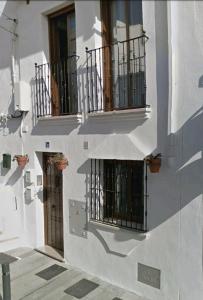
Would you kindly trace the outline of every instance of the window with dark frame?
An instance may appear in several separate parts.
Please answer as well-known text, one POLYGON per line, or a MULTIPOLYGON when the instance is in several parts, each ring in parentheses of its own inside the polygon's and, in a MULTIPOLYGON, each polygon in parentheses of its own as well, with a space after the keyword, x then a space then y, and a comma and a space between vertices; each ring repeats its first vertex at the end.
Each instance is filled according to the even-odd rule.
POLYGON ((91 112, 143 108, 146 107, 146 100, 145 55, 145 45, 147 38, 143 30, 142 5, 142 0, 101 0, 102 47, 90 50, 87 50, 87 70, 88 92, 88 111, 91 112))
POLYGON ((36 82, 36 107, 37 117, 50 116, 55 116, 71 114, 77 114, 78 110, 78 100, 77 77, 77 61, 78 57, 76 54, 76 32, 75 11, 74 4, 73 4, 53 13, 48 16, 49 26, 49 34, 50 62, 42 65, 35 64, 36 82))
POLYGON ((104 47, 104 67, 105 75, 104 79, 105 93, 105 110, 133 108, 145 106, 145 84, 144 63, 144 47, 143 40, 142 1, 140 0, 121 0, 117 1, 113 0, 109 1, 103 0, 105 1, 101 1, 101 12, 103 28, 103 46, 113 45, 110 49, 104 47))
POLYGON ((115 42, 120 41, 128 40, 136 37, 142 35, 143 31, 142 3, 142 0, 101 0, 101 14, 102 24, 103 46, 108 45, 115 42))
POLYGON ((144 182, 145 177, 144 174, 144 161, 120 160, 105 160, 91 159, 91 175, 90 215, 90 219, 116 226, 134 229, 142 231, 146 229, 145 215, 146 207, 146 198, 144 194, 145 187, 144 182))
POLYGON ((77 113, 77 93, 76 70, 76 36, 75 13, 74 5, 70 5, 64 10, 62 10, 49 16, 50 46, 51 75, 52 93, 52 109, 54 115, 73 114, 77 113))

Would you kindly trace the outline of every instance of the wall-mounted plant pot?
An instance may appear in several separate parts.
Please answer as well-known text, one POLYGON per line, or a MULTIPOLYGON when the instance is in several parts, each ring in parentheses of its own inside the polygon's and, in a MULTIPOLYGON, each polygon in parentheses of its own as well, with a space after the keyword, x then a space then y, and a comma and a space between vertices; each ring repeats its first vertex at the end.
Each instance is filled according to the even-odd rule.
POLYGON ((66 168, 68 164, 68 160, 66 159, 60 159, 62 160, 55 161, 55 165, 58 170, 62 171, 66 168))
POLYGON ((29 160, 28 155, 15 155, 14 160, 16 160, 18 164, 18 165, 20 168, 24 168, 26 164, 27 164, 29 160))
POLYGON ((68 160, 64 155, 63 153, 56 153, 53 157, 52 156, 48 162, 48 164, 54 165, 52 164, 54 164, 57 169, 57 170, 62 171, 68 166, 68 160))
POLYGON ((151 173, 159 173, 161 165, 161 158, 153 158, 148 162, 149 168, 151 173))

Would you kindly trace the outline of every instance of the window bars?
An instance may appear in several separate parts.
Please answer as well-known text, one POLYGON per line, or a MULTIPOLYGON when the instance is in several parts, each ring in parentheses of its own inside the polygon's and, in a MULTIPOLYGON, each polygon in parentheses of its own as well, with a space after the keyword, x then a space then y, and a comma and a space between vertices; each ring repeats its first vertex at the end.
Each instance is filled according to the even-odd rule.
POLYGON ((78 112, 77 79, 77 68, 76 68, 78 56, 74 55, 55 63, 48 63, 39 65, 35 64, 35 87, 36 109, 37 117, 56 115, 76 114, 78 112))
POLYGON ((90 177, 91 181, 90 186, 90 219, 96 221, 105 223, 116 226, 133 229, 141 231, 145 231, 147 227, 146 213, 147 209, 146 182, 147 178, 144 173, 144 161, 109 160, 91 159, 91 172, 90 177))
POLYGON ((148 38, 144 35, 138 37, 106 46, 90 50, 86 48, 87 62, 87 83, 88 111, 93 112, 125 109, 138 108, 142 108, 146 106, 146 80, 145 75, 146 71, 145 50, 145 43, 148 38))

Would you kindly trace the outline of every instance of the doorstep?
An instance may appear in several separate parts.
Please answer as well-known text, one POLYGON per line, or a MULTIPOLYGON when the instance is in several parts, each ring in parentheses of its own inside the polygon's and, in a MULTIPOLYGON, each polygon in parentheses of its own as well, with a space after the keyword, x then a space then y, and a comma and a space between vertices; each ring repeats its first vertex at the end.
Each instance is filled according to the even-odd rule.
POLYGON ((33 249, 36 251, 48 256, 48 257, 52 258, 61 262, 65 262, 62 251, 54 249, 53 247, 46 245, 43 246, 38 248, 33 249))

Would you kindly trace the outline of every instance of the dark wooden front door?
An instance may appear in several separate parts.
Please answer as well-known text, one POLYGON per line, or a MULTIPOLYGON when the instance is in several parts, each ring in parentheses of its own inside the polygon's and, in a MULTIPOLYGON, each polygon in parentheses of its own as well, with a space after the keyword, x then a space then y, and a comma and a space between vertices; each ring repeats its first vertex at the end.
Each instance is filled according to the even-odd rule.
POLYGON ((52 105, 52 115, 75 114, 77 111, 77 79, 76 72, 77 68, 76 49, 76 29, 75 14, 74 5, 70 5, 56 13, 51 14, 49 17, 50 48, 51 85, 52 105))
POLYGON ((64 245, 63 240, 63 199, 62 195, 63 190, 62 177, 62 171, 57 170, 54 163, 50 163, 54 155, 53 153, 44 153, 43 157, 44 173, 44 206, 45 228, 45 243, 50 246, 58 250, 63 252, 64 245))

